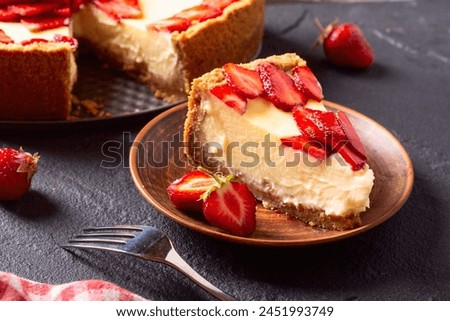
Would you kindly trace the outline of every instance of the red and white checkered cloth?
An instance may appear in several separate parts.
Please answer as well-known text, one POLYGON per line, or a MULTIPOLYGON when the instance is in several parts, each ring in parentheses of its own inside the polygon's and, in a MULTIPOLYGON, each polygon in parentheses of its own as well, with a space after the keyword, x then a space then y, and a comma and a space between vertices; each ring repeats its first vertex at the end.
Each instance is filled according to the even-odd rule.
POLYGON ((0 272, 0 300, 7 301, 140 301, 145 299, 122 288, 112 283, 100 280, 86 280, 63 284, 56 285, 40 283, 22 278, 10 273, 0 272))

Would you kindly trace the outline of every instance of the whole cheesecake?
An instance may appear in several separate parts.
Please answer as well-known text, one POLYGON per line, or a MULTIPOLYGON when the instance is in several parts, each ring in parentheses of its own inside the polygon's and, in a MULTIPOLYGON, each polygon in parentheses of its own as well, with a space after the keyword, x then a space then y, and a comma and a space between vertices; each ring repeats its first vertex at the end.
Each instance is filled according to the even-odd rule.
POLYGON ((370 206, 369 196, 374 182, 374 173, 368 166, 364 148, 348 118, 343 112, 328 112, 323 105, 320 84, 301 58, 293 53, 261 59, 242 65, 228 64, 212 71, 194 80, 188 102, 188 112, 184 130, 184 139, 186 143, 186 154, 190 163, 195 166, 201 166, 212 172, 232 173, 247 185, 264 206, 289 214, 313 226, 342 230, 361 226, 361 214, 370 206))
POLYGON ((62 120, 68 117, 70 110, 70 94, 76 79, 76 67, 74 55, 80 39, 82 44, 86 43, 111 64, 134 76, 149 87, 156 96, 170 102, 185 99, 194 78, 229 61, 240 62, 249 61, 257 52, 263 33, 264 0, 166 0, 163 4, 156 0, 97 0, 55 1, 51 0, 23 1, 6 0, 0 3, 0 73, 4 75, 0 81, 0 120, 62 120))

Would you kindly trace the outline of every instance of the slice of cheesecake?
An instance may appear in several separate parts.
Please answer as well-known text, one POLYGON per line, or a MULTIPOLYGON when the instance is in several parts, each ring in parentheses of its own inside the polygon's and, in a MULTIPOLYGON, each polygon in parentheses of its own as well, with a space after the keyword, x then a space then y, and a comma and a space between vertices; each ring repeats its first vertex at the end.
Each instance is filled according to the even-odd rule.
POLYGON ((135 76, 151 88, 156 96, 170 102, 186 99, 192 79, 229 61, 240 62, 249 61, 257 52, 263 34, 264 0, 167 0, 163 2, 156 0, 2 0, 0 4, 0 120, 64 120, 69 116, 71 91, 76 79, 76 68, 74 54, 78 38, 82 39, 115 66, 135 76))
POLYGON ((213 172, 233 173, 248 186, 264 206, 287 213, 313 226, 342 230, 361 226, 360 214, 369 207, 369 195, 373 185, 374 174, 367 164, 364 148, 346 115, 341 112, 328 112, 321 102, 322 94, 320 85, 303 60, 294 54, 285 54, 241 65, 227 64, 222 68, 214 70, 194 80, 188 103, 188 112, 185 124, 184 138, 187 143, 186 152, 189 162, 196 166, 202 166, 213 172))
MULTIPOLYGON (((74 52, 77 46, 76 41, 70 37, 68 22, 64 22, 65 18, 56 15, 41 20, 34 17, 23 16, 20 14, 33 15, 24 5, 8 5, 13 13, 8 22, 2 21, 7 19, 4 8, 0 5, 0 32, 0 120, 55 120, 66 119, 70 111, 70 104, 71 92, 77 76, 74 52), (53 29, 40 28, 52 22, 53 29)), ((58 4, 54 3, 45 8, 40 6, 41 13, 48 17, 52 15, 54 10, 58 10, 58 4)))
POLYGON ((163 4, 158 0, 139 1, 142 17, 119 19, 94 3, 88 5, 75 15, 74 24, 75 37, 85 40, 103 57, 115 65, 138 78, 152 89, 156 96, 169 101, 176 101, 185 99, 193 79, 227 62, 248 62, 256 53, 262 37, 263 29, 264 0, 165 0, 163 4))

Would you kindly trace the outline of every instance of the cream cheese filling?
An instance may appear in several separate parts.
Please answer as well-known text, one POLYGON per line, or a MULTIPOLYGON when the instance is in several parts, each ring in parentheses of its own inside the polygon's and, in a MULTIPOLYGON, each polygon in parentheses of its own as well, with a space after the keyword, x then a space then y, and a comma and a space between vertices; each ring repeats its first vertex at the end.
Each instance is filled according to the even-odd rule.
MULTIPOLYGON (((281 144, 280 138, 298 135, 299 131, 291 114, 280 110, 266 100, 259 98, 249 100, 246 113, 242 116, 212 95, 207 95, 201 102, 205 115, 201 126, 211 149, 217 159, 224 161, 227 167, 246 178, 251 185, 261 186, 287 203, 322 210, 328 215, 345 215, 362 212, 369 207, 369 195, 373 185, 374 176, 372 171, 367 164, 360 171, 353 171, 348 163, 338 154, 334 154, 322 161, 316 159, 312 156, 281 144)), ((307 108, 325 109, 322 104, 310 103, 307 108)))

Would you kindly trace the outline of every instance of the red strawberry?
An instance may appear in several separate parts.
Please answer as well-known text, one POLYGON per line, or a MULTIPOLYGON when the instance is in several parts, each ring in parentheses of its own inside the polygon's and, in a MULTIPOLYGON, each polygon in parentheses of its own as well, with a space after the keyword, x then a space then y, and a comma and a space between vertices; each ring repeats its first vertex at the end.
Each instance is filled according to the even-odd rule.
POLYGON ((228 85, 232 87, 237 90, 245 96, 250 99, 258 97, 264 93, 264 89, 261 80, 257 71, 248 69, 240 66, 233 63, 229 63, 224 65, 222 69, 224 75, 227 81, 228 85))
POLYGON ((20 198, 29 190, 31 183, 31 179, 36 171, 39 157, 37 153, 33 155, 25 152, 20 148, 19 151, 9 148, 0 148, 0 200, 6 201, 16 200, 20 198))
POLYGON ((66 18, 62 17, 54 17, 50 18, 29 18, 23 19, 22 18, 21 23, 31 31, 35 32, 44 30, 57 28, 68 24, 69 22, 70 21, 66 18))
POLYGON ((18 14, 14 13, 7 9, 4 9, 0 8, 0 21, 7 22, 17 22, 20 20, 20 16, 18 14))
POLYGON ((28 17, 44 15, 44 14, 52 12, 59 7, 59 5, 55 3, 36 3, 34 4, 24 4, 12 5, 8 6, 8 10, 13 13, 19 15, 23 17, 28 17))
POLYGON ((32 38, 34 39, 25 40, 20 43, 20 44, 24 46, 29 45, 35 43, 48 43, 49 41, 45 39, 39 38, 32 38))
POLYGON ((336 113, 336 116, 346 137, 348 143, 343 146, 339 150, 339 152, 344 159, 351 165, 354 171, 361 169, 363 167, 367 160, 366 152, 364 147, 360 140, 360 139, 349 119, 347 115, 344 112, 340 111, 336 113))
POLYGON ((263 87, 267 95, 269 101, 273 103, 278 108, 287 112, 291 111, 294 106, 304 106, 307 102, 306 96, 297 89, 291 77, 273 64, 269 62, 264 62, 258 65, 257 70, 263 83, 263 87))
POLYGON ((247 106, 247 99, 237 92, 230 86, 225 84, 226 85, 220 85, 215 87, 211 89, 211 93, 219 99, 223 101, 226 105, 237 111, 238 113, 242 115, 245 113, 247 106))
POLYGON ((325 157, 330 154, 337 152, 351 165, 354 171, 361 169, 367 161, 365 150, 356 132, 347 116, 344 112, 327 112, 298 107, 293 110, 293 116, 302 135, 298 137, 289 137, 281 139, 282 143, 295 149, 300 149, 314 156, 322 160, 325 152, 325 157), (317 150, 317 148, 322 149, 324 150, 317 150))
POLYGON ((188 20, 192 22, 196 21, 201 22, 210 19, 214 18, 222 14, 222 11, 218 9, 204 5, 200 5, 193 7, 182 11, 174 16, 176 18, 182 18, 188 20))
POLYGON ((202 4, 219 9, 219 10, 223 10, 232 3, 238 1, 236 0, 204 0, 202 4))
POLYGON ((282 144, 297 150, 301 150, 318 159, 321 160, 325 159, 327 156, 327 152, 325 148, 325 145, 320 142, 312 140, 304 135, 298 135, 298 136, 282 138, 281 139, 282 144))
POLYGON ((62 35, 58 34, 55 34, 53 38, 55 42, 65 42, 69 43, 72 47, 76 49, 78 46, 78 42, 75 38, 62 35))
POLYGON ((0 29, 0 43, 8 44, 13 43, 15 42, 8 36, 6 34, 3 30, 0 29))
POLYGON ((101 10, 107 14, 114 19, 118 21, 121 19, 130 18, 138 18, 142 17, 142 12, 138 0, 94 0, 93 3, 101 10))
POLYGON ((372 48, 358 26, 352 23, 337 24, 337 21, 331 24, 324 29, 316 19, 316 23, 321 30, 321 34, 319 37, 319 42, 323 42, 323 46, 324 52, 328 60, 336 65, 359 68, 367 68, 373 63, 374 57, 372 48))
POLYGON ((191 23, 189 20, 182 18, 178 18, 172 17, 174 18, 169 18, 161 20, 157 22, 152 23, 147 26, 147 29, 158 31, 165 31, 172 32, 176 31, 181 32, 186 30, 190 27, 191 23))
POLYGON ((62 8, 55 9, 54 12, 57 16, 66 17, 71 17, 72 13, 70 7, 60 7, 62 8))
POLYGON ((198 171, 193 171, 185 175, 181 178, 171 183, 167 189, 167 191, 171 201, 175 207, 181 210, 196 212, 202 212, 203 202, 200 198, 202 194, 206 192, 211 186, 217 185, 216 180, 208 174, 197 170, 198 171))
POLYGON ((302 92, 309 98, 320 102, 323 98, 322 88, 321 85, 311 70, 306 66, 298 66, 293 69, 292 73, 296 87, 302 92))
POLYGON ((206 193, 201 197, 204 199, 203 212, 206 219, 210 224, 220 228, 235 235, 242 236, 247 236, 253 233, 256 228, 256 208, 257 202, 255 197, 245 184, 238 182, 231 181, 234 176, 231 175, 225 178, 216 178, 220 183, 220 187, 216 187, 206 193))

